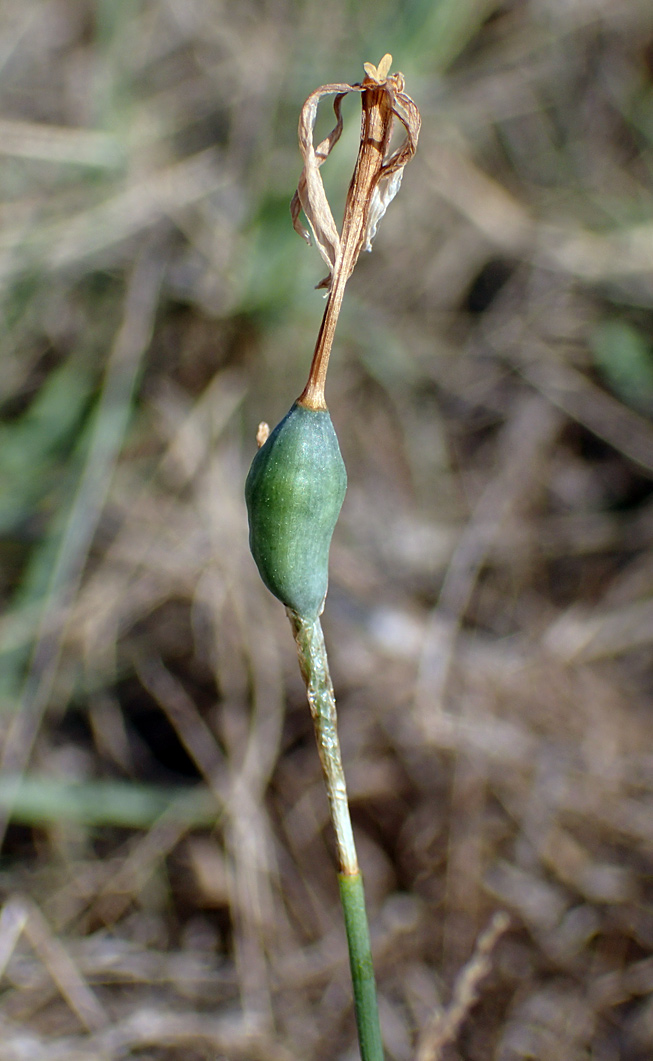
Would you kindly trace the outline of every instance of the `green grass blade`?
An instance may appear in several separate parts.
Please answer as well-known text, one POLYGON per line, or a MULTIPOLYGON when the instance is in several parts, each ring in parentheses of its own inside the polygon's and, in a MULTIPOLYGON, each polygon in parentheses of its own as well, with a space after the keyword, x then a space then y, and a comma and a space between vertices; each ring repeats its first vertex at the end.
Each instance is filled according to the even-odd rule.
POLYGON ((212 825, 220 814, 214 795, 201 786, 184 788, 153 786, 126 781, 94 781, 71 783, 57 779, 34 776, 5 776, 0 777, 0 813, 6 813, 12 821, 31 826, 45 826, 69 822, 89 827, 112 826, 136 829, 147 829, 164 814, 171 820, 182 822, 191 827, 212 825))

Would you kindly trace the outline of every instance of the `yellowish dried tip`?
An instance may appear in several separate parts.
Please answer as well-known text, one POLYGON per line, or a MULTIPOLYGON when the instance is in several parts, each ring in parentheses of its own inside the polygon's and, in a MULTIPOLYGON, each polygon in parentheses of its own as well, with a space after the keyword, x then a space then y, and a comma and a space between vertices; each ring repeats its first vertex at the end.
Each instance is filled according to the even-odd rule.
POLYGON ((386 53, 379 63, 377 68, 378 80, 384 80, 388 76, 392 63, 392 54, 386 53))
POLYGON ((270 433, 270 428, 268 423, 263 421, 259 423, 257 430, 256 437, 257 446, 259 449, 265 444, 270 433))
POLYGON ((392 63, 392 54, 386 53, 377 66, 371 63, 364 63, 364 69, 368 77, 380 84, 386 80, 392 63))

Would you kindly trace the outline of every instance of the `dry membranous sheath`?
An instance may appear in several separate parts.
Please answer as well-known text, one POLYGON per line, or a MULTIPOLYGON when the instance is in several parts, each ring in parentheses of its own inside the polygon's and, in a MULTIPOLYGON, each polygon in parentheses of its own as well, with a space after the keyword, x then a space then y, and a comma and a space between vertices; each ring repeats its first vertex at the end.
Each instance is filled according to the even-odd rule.
POLYGON ((267 424, 260 424, 257 434, 258 450, 247 477, 246 490, 251 550, 262 578, 272 593, 286 605, 310 706, 336 840, 340 890, 350 958, 359 1041, 363 1061, 382 1061, 383 1055, 362 879, 358 866, 337 731, 335 702, 320 620, 327 591, 329 547, 346 491, 346 471, 325 399, 326 372, 345 287, 363 248, 369 250, 380 220, 400 187, 403 169, 416 150, 420 126, 419 111, 405 91, 403 74, 390 74, 391 55, 385 55, 377 67, 365 63, 366 78, 359 84, 326 84, 311 94, 303 106, 299 124, 299 143, 304 165, 290 211, 296 230, 310 242, 310 235, 299 222, 302 210, 329 272, 320 285, 329 291, 306 386, 285 417, 270 434, 267 424), (361 93, 362 119, 359 152, 346 199, 342 230, 338 233, 319 170, 342 133, 341 102, 348 93, 361 93), (335 128, 316 148, 313 135, 319 101, 326 95, 334 95, 335 128), (389 151, 395 119, 403 126, 406 135, 397 150, 389 151))

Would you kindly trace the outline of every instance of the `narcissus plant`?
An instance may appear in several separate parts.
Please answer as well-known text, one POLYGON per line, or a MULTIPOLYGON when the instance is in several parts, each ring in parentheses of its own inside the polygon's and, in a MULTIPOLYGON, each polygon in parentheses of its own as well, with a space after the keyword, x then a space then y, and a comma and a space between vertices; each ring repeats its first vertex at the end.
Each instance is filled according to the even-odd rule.
POLYGON ((264 583, 286 607, 297 646, 300 667, 306 686, 328 797, 339 862, 339 883, 349 950, 360 1048, 363 1061, 382 1061, 383 1054, 362 879, 357 860, 337 731, 335 702, 320 620, 327 592, 330 543, 346 492, 346 471, 325 399, 326 373, 346 284, 362 250, 370 250, 378 224, 400 187, 404 167, 416 150, 421 122, 418 109, 406 92, 402 73, 389 74, 392 57, 386 54, 378 65, 364 63, 365 77, 361 83, 324 85, 311 94, 303 106, 299 124, 299 143, 304 165, 290 209, 295 228, 310 243, 311 237, 300 221, 302 211, 329 272, 321 284, 329 293, 305 389, 271 434, 266 424, 259 425, 259 447, 245 483, 251 550, 264 583), (361 94, 362 118, 359 152, 346 200, 342 229, 339 234, 321 180, 320 168, 339 139, 343 128, 341 109, 343 98, 352 92, 361 94), (313 138, 318 103, 326 95, 334 95, 335 128, 316 148, 313 138), (406 135, 398 149, 389 150, 395 120, 402 124, 406 135))

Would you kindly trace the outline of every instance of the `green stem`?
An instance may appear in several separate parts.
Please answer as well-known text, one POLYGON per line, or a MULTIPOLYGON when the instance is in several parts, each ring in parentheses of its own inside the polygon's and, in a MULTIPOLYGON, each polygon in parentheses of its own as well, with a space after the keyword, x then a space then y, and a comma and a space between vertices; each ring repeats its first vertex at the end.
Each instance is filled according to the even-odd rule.
POLYGON ((340 866, 339 882, 350 960, 358 1034, 362 1061, 383 1061, 383 1054, 374 976, 362 878, 358 866, 337 729, 336 707, 323 634, 319 618, 314 620, 303 618, 291 609, 287 609, 297 648, 300 667, 305 684, 324 776, 340 866))
POLYGON ((347 936, 359 1041, 362 1061, 383 1061, 383 1052, 376 994, 376 989, 362 877, 358 872, 355 876, 339 875, 340 894, 347 936))

